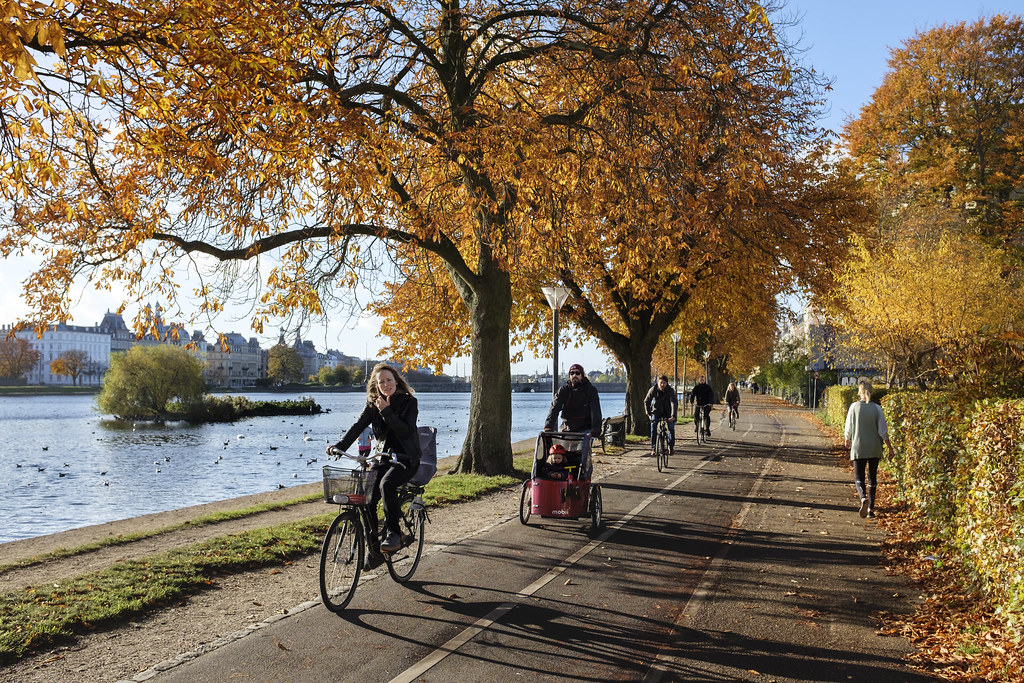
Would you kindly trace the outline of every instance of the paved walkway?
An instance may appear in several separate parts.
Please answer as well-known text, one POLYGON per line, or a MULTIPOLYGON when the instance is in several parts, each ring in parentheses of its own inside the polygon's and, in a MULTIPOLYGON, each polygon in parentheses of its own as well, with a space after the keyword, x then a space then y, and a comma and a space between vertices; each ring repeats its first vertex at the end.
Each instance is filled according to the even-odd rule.
POLYGON ((635 464, 601 480, 609 528, 602 534, 588 534, 586 522, 534 519, 525 527, 514 518, 485 532, 426 555, 412 582, 403 586, 384 578, 361 585, 348 611, 337 617, 313 602, 204 654, 187 653, 135 677, 160 681, 518 681, 522 680, 767 681, 871 681, 914 682, 933 680, 904 666, 906 640, 877 635, 873 612, 912 610, 908 589, 881 567, 878 547, 883 533, 875 523, 859 518, 846 464, 805 412, 769 398, 744 396, 741 424, 734 433, 716 421, 711 444, 696 446, 683 426, 669 471, 658 473, 645 448, 635 451, 635 464))

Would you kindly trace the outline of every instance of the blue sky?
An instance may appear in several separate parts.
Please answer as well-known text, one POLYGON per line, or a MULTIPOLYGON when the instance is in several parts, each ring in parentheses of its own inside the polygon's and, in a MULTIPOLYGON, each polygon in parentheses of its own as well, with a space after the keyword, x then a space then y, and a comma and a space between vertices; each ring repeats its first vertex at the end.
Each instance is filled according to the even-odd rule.
MULTIPOLYGON (((856 116, 862 106, 868 102, 886 72, 890 50, 917 33, 939 25, 973 21, 1000 13, 1008 15, 1024 13, 1024 0, 973 3, 969 0, 859 0, 792 0, 783 10, 784 15, 795 16, 799 23, 792 29, 794 38, 801 34, 800 45, 806 50, 802 61, 835 82, 828 96, 832 107, 823 124, 838 132, 849 117, 856 116)), ((356 356, 372 355, 383 343, 378 343, 379 325, 372 318, 346 323, 334 322, 326 329, 312 329, 307 336, 321 349, 331 347, 356 356)), ((0 266, 0 323, 8 323, 26 312, 18 296, 19 283, 28 273, 27 264, 13 260, 0 266)), ((88 325, 98 322, 107 308, 117 307, 115 301, 90 290, 84 293, 73 323, 88 325)), ((559 353, 564 365, 579 361, 588 369, 603 369, 609 363, 594 345, 589 344, 580 349, 566 349, 559 353)), ((218 321, 219 331, 236 331, 248 336, 252 334, 243 320, 223 318, 218 321)), ((514 367, 515 372, 542 371, 550 367, 550 359, 528 359, 514 367)), ((449 370, 468 371, 468 359, 457 359, 449 370)))
POLYGON ((1005 0, 998 2, 973 2, 969 0, 858 0, 791 0, 782 13, 795 15, 800 21, 795 30, 804 32, 800 45, 807 50, 803 61, 836 82, 829 96, 832 106, 826 124, 838 132, 849 117, 857 115, 861 107, 868 102, 886 73, 891 48, 896 48, 916 34, 940 25, 974 21, 997 14, 1007 15, 1024 13, 1024 0, 1005 0))

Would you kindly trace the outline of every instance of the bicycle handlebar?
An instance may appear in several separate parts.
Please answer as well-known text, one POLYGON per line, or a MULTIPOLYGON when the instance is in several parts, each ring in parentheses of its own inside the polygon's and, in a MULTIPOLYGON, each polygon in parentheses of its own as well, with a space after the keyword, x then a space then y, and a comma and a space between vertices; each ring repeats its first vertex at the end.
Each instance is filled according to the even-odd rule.
POLYGON ((365 466, 370 459, 365 456, 354 456, 333 446, 332 446, 327 449, 327 454, 335 457, 339 459, 346 458, 357 462, 365 466))

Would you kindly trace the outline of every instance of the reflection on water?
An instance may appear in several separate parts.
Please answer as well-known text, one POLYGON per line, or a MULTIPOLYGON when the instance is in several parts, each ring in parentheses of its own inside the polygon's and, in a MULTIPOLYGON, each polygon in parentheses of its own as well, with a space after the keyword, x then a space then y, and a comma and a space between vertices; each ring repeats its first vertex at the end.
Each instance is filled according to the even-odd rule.
MULTIPOLYGON (((0 502, 0 542, 41 535, 78 527, 277 489, 320 480, 325 445, 336 442, 359 414, 366 396, 364 392, 314 394, 315 400, 331 412, 310 416, 262 417, 231 423, 192 425, 185 423, 127 423, 106 419, 95 410, 93 396, 0 397, 0 502)), ((464 440, 470 394, 420 393, 420 424, 437 426, 438 456, 458 455, 464 440)), ((513 441, 535 438, 542 426, 551 398, 544 394, 513 394, 513 441)), ((606 414, 619 413, 625 396, 601 394, 606 414)), ((298 398, 300 394, 246 394, 256 400, 284 400, 298 398)))

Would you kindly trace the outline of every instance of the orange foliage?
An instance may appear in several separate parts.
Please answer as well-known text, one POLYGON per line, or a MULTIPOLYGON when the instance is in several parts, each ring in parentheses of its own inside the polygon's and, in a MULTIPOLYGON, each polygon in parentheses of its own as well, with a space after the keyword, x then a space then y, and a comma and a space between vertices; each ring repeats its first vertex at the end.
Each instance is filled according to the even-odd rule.
POLYGON ((876 186, 884 206, 883 223, 901 222, 902 216, 913 216, 918 207, 941 207, 948 213, 943 222, 960 223, 959 229, 981 234, 998 245, 1022 254, 1024 235, 1020 230, 1024 214, 1020 191, 1024 184, 1024 83, 1019 75, 1024 72, 1024 20, 1019 16, 996 16, 969 24, 943 25, 919 34, 892 51, 889 74, 860 113, 845 129, 845 142, 862 176, 876 186))

